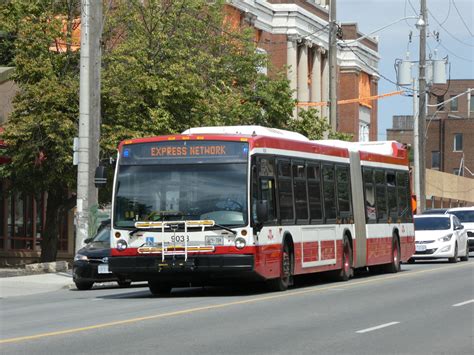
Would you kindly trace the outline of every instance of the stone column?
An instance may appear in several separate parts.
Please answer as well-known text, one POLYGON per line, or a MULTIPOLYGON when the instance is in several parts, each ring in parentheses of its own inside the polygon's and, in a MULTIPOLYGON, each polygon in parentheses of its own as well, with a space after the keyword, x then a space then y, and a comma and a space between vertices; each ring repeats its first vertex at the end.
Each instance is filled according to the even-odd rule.
POLYGON ((287 62, 288 68, 287 77, 290 83, 290 88, 294 91, 292 95, 295 100, 297 97, 297 69, 298 65, 297 60, 297 37, 289 35, 287 41, 287 62))
MULTIPOLYGON (((321 56, 325 51, 323 48, 319 47, 314 50, 312 68, 311 94, 311 99, 310 97, 311 102, 321 102, 321 87, 322 89, 321 82, 321 56)), ((321 107, 317 107, 317 108, 321 115, 321 107)))
MULTIPOLYGON (((298 60, 298 66, 297 75, 298 79, 297 86, 297 96, 298 102, 305 103, 309 102, 308 74, 308 42, 303 42, 300 50, 300 54, 298 60)), ((303 106, 302 108, 306 109, 308 108, 303 106)))

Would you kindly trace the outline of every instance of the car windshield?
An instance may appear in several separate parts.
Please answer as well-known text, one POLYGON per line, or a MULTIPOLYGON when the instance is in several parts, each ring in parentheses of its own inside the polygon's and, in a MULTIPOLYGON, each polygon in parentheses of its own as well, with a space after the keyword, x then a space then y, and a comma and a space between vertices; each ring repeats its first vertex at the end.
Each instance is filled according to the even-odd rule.
POLYGON ((474 210, 461 210, 457 211, 448 211, 449 213, 454 215, 460 219, 461 223, 466 222, 470 223, 468 222, 474 223, 474 210))
POLYGON ((446 212, 448 210, 446 209, 430 209, 432 210, 427 210, 423 211, 422 215, 423 214, 442 214, 446 212))
POLYGON ((96 243, 97 242, 102 243, 109 242, 110 240, 110 227, 106 227, 102 229, 94 236, 92 242, 96 243))
POLYGON ((214 220, 216 224, 231 226, 245 225, 247 221, 247 163, 220 163, 216 164, 137 165, 122 165, 119 170, 114 211, 115 215, 114 224, 118 227, 128 227, 133 228, 136 221, 185 220, 196 220, 209 219, 214 220))
POLYGON ((415 230, 421 231, 424 230, 449 230, 451 227, 450 217, 424 217, 422 218, 414 218, 415 230))

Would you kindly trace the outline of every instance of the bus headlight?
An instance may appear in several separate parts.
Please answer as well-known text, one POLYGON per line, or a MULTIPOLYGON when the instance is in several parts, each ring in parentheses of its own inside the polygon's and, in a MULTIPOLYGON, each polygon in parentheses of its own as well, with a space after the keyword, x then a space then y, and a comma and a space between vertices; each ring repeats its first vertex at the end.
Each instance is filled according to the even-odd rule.
POLYGON ((235 247, 238 249, 242 249, 246 246, 246 242, 244 238, 241 237, 237 237, 234 242, 235 243, 235 247))
POLYGON ((123 250, 127 249, 128 245, 126 241, 122 239, 121 239, 117 241, 117 245, 116 248, 120 251, 125 251, 123 250))

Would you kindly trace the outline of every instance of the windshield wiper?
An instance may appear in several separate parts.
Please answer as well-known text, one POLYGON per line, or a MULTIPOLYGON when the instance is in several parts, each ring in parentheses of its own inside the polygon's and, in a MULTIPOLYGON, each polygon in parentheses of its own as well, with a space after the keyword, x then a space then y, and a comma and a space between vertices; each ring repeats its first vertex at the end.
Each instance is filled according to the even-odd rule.
POLYGON ((222 225, 215 223, 214 222, 214 226, 225 230, 230 232, 234 234, 235 235, 237 235, 237 232, 233 230, 228 227, 226 227, 222 225))

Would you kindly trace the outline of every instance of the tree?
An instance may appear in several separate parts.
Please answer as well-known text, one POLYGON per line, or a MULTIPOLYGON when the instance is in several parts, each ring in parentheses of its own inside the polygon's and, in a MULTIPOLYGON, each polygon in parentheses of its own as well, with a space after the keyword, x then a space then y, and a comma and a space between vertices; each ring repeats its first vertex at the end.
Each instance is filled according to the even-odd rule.
POLYGON ((218 1, 212 5, 203 0, 179 0, 171 1, 153 0, 145 2, 134 0, 119 2, 115 13, 108 16, 104 41, 111 47, 106 48, 104 58, 102 107, 103 111, 102 137, 106 154, 113 154, 119 141, 125 138, 173 133, 177 133, 193 126, 245 124, 260 124, 270 126, 280 126, 290 118, 293 106, 290 89, 287 80, 281 76, 272 79, 257 72, 257 67, 267 65, 266 58, 256 52, 251 29, 238 30, 229 28, 224 21, 224 1, 218 1))
POLYGON ((19 91, 14 100, 14 108, 5 128, 3 136, 11 162, 1 171, 2 177, 11 179, 14 192, 47 196, 46 218, 41 243, 41 261, 52 261, 56 259, 57 252, 60 218, 76 204, 74 198, 68 198, 69 193, 75 186, 76 170, 72 163, 71 146, 73 138, 77 131, 78 105, 79 61, 78 53, 71 51, 68 44, 63 52, 50 49, 60 39, 67 43, 71 42, 70 24, 78 15, 78 1, 68 0, 46 2, 42 1, 14 0, 2 4, 0 13, 17 15, 1 19, 11 31, 16 33, 13 62, 15 69, 13 78, 19 87, 19 91), (65 34, 63 28, 68 28, 65 34))

